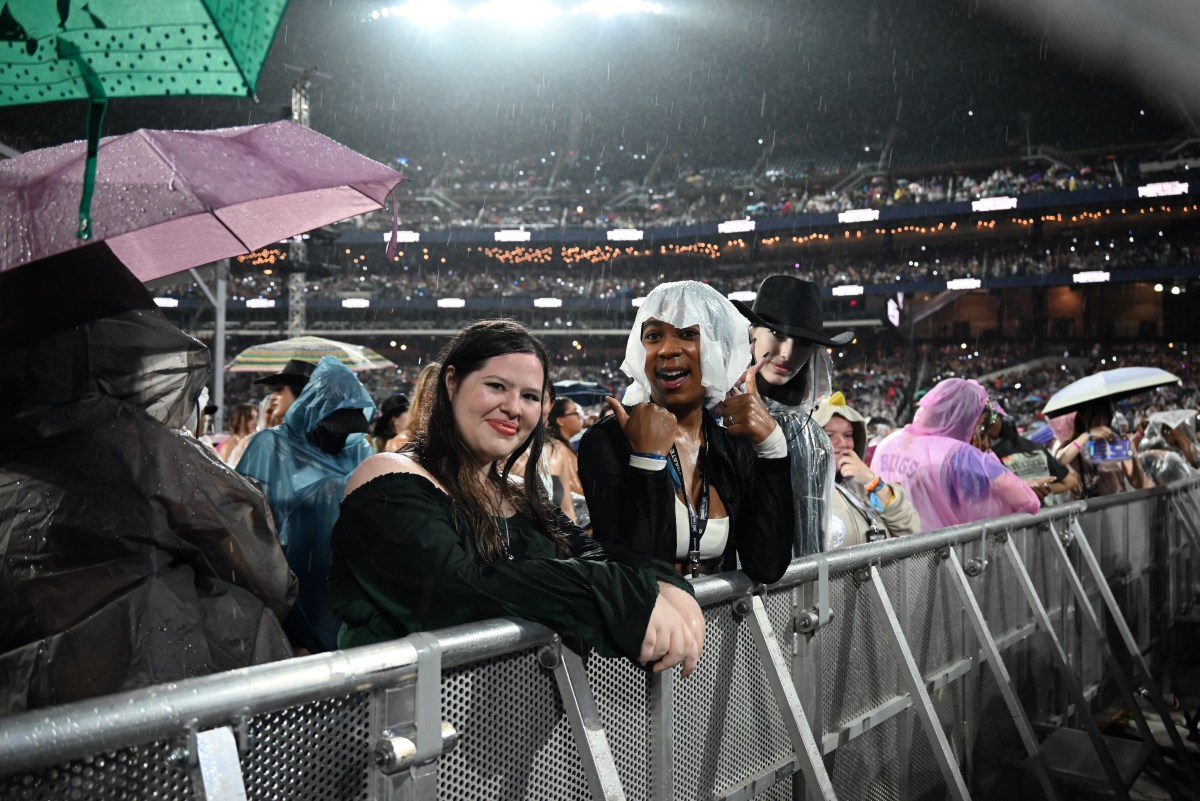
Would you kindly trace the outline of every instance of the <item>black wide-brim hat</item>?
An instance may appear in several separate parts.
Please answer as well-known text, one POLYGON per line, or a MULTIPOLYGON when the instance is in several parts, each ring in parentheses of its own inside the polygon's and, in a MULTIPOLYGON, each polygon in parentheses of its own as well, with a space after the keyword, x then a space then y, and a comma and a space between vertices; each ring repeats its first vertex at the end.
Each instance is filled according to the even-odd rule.
POLYGON ((254 380, 253 384, 265 385, 274 387, 283 386, 301 387, 305 386, 316 368, 316 365, 306 361, 297 359, 292 359, 287 362, 282 370, 278 373, 254 380))
POLYGON ((773 275, 764 279, 759 288, 752 307, 736 300, 731 301, 740 313, 755 325, 765 327, 788 336, 829 346, 840 346, 848 343, 856 336, 850 329, 831 337, 824 330, 822 309, 818 287, 811 282, 789 275, 773 275))

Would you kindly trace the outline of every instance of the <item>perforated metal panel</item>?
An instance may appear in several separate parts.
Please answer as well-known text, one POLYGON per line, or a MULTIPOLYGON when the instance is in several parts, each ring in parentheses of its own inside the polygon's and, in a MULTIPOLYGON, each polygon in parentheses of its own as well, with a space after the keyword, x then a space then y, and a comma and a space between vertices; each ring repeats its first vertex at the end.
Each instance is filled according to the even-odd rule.
POLYGON ((674 798, 679 799, 706 799, 723 794, 749 777, 759 774, 793 751, 779 711, 764 676, 749 624, 736 618, 728 605, 706 609, 706 640, 700 670, 676 686, 674 708, 674 798))
MULTIPOLYGON (((874 608, 869 590, 847 574, 830 579, 831 606, 834 613, 833 621, 818 632, 824 646, 821 681, 824 716, 823 725, 826 731, 836 731, 841 725, 897 695, 897 665, 889 642, 890 630, 874 608)), ((889 595, 896 597, 896 579, 898 567, 886 566, 882 573, 889 595)))
POLYGON ((160 741, 109 752, 21 776, 11 776, 0 780, 0 797, 8 801, 122 801, 133 798, 150 798, 163 801, 191 801, 193 794, 191 782, 185 770, 168 764, 168 756, 179 743, 160 741))
POLYGON ((898 746, 899 718, 893 718, 840 747, 825 759, 838 798, 850 801, 900 801, 899 752, 898 746))
POLYGON ((442 685, 443 718, 449 721, 461 735, 456 749, 440 759, 437 798, 469 801, 529 799, 555 800, 590 797, 588 787, 552 674, 539 666, 535 651, 525 651, 446 672, 442 685))
POLYGON ((905 563, 908 573, 908 618, 907 639, 921 673, 927 677, 961 659, 965 654, 963 639, 964 618, 962 604, 944 569, 944 561, 935 551, 909 558, 905 563))
POLYGON ((251 747, 241 761, 249 801, 273 801, 278 798, 293 801, 359 801, 367 796, 371 749, 368 694, 358 694, 350 697, 322 700, 257 716, 250 723, 251 747))
POLYGON ((648 758, 650 742, 647 683, 647 673, 628 660, 622 659, 606 659, 593 656, 587 663, 587 671, 610 748, 616 762, 622 786, 629 801, 648 798, 651 769, 648 758))
MULTIPOLYGON (((914 714, 909 716, 912 720, 910 772, 909 780, 911 797, 915 801, 928 801, 949 797, 945 780, 937 762, 928 735, 918 717, 914 714)), ((965 747, 966 743, 964 681, 958 680, 938 689, 931 693, 931 699, 944 733, 951 747, 953 758, 965 774, 965 747)))
POLYGON ((976 726, 972 734, 970 762, 972 768, 967 777, 973 797, 980 799, 1011 799, 1012 764, 1025 758, 1026 753, 1015 725, 1001 695, 991 666, 985 663, 977 675, 973 700, 976 726))

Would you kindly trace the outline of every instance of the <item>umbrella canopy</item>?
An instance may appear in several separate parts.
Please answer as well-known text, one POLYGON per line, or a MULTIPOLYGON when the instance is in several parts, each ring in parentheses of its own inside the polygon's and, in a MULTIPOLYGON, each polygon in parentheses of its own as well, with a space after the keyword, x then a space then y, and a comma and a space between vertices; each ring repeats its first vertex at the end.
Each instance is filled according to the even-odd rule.
POLYGON ((6 0, 0 14, 0 107, 84 98, 89 99, 87 153, 81 164, 77 237, 89 240, 92 230, 90 212, 97 160, 97 146, 109 97, 138 97, 188 94, 251 96, 288 0, 173 0, 155 3, 134 0, 6 0))
MULTIPOLYGON (((92 226, 92 241, 103 241, 139 279, 146 281, 228 257, 247 253, 293 235, 382 207, 390 190, 403 178, 400 174, 290 120, 267 124, 205 131, 142 130, 101 140, 92 226)), ((0 272, 82 246, 75 234, 74 205, 81 189, 86 142, 33 151, 0 163, 0 272)))
POLYGON ((184 94, 251 96, 288 0, 224 0, 218 3, 201 0, 173 0, 153 3, 142 0, 7 0, 4 24, 0 34, 0 106, 103 97, 139 97, 184 94))
POLYGON ((557 397, 571 399, 580 405, 587 406, 604 402, 604 399, 613 394, 600 383, 575 380, 564 380, 553 383, 557 397))
POLYGON ((1162 369, 1145 367, 1129 367, 1102 371, 1073 382, 1051 396, 1042 412, 1047 416, 1059 416, 1078 409, 1091 401, 1102 399, 1117 400, 1135 395, 1155 388, 1180 383, 1179 377, 1162 369))
POLYGON ((389 368, 396 367, 393 363, 368 347, 312 336, 302 336, 285 340, 252 346, 239 354, 227 369, 231 372, 256 372, 273 373, 281 371, 289 360, 296 359, 316 363, 324 356, 332 356, 353 371, 389 368))

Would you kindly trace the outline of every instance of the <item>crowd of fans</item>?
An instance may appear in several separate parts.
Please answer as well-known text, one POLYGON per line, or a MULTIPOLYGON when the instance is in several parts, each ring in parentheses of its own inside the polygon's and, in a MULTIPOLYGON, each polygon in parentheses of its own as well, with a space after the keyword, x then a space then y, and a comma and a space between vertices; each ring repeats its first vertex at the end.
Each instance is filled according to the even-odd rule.
MULTIPOLYGON (((507 264, 475 252, 446 257, 446 263, 410 259, 376 268, 352 263, 339 268, 327 278, 306 281, 305 290, 308 298, 368 297, 387 301, 440 298, 538 298, 624 299, 642 296, 662 281, 700 279, 722 292, 753 290, 766 275, 785 271, 823 286, 886 284, 960 278, 992 278, 1189 265, 1195 260, 1200 233, 1178 230, 1168 237, 1160 228, 1100 234, 1071 233, 1041 242, 1007 241, 987 246, 917 245, 898 255, 822 250, 803 251, 787 262, 772 257, 768 248, 760 248, 759 258, 748 261, 733 247, 729 261, 680 257, 623 258, 610 262, 507 264)), ((287 278, 277 272, 239 266, 232 271, 229 295, 235 299, 288 297, 287 278)), ((159 295, 175 298, 204 297, 195 282, 182 282, 159 288, 159 295)))
MULTIPOLYGON (((424 230, 505 227, 665 227, 719 222, 724 220, 826 213, 900 205, 967 202, 990 197, 1085 191, 1128 185, 1143 179, 1160 181, 1186 176, 1197 156, 1188 149, 1164 152, 1153 146, 1131 153, 1042 154, 971 168, 882 169, 868 159, 776 157, 765 153, 752 167, 698 166, 692 159, 650 147, 640 152, 620 146, 617 150, 583 154, 557 151, 494 163, 483 157, 454 158, 444 153, 426 160, 429 165, 409 169, 400 209, 404 226, 424 230)), ((392 227, 390 212, 355 218, 348 226, 384 231, 392 227)))

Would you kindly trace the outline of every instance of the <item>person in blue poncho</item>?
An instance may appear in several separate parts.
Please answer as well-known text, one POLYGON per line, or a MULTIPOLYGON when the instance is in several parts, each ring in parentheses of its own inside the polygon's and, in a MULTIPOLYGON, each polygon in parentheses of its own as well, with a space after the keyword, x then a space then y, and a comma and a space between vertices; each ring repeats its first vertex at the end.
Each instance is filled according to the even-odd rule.
POLYGON ((313 652, 335 649, 340 622, 329 612, 327 586, 330 563, 330 538, 349 474, 374 451, 365 435, 376 408, 367 390, 351 371, 333 357, 322 357, 309 381, 289 409, 281 426, 260 432, 251 441, 236 470, 260 483, 269 501, 288 562, 300 580, 300 595, 284 626, 295 647, 313 652))

